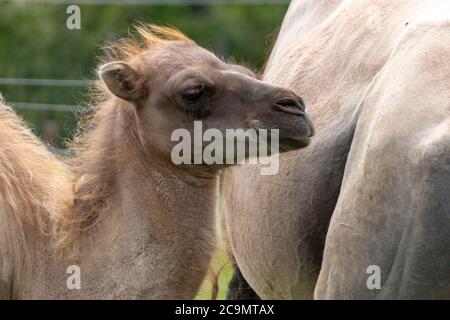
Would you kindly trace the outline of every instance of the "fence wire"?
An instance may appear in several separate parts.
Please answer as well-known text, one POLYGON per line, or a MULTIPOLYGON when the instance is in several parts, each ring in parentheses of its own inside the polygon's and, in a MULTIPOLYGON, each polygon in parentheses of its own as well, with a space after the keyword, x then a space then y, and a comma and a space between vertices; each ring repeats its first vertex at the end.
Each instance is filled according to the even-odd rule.
POLYGON ((284 5, 289 3, 289 0, 0 0, 0 2, 13 2, 29 4, 52 4, 69 5, 73 4, 78 5, 110 5, 133 6, 139 5, 144 6, 157 5, 161 6, 174 5, 263 5, 267 4, 276 5, 284 5))

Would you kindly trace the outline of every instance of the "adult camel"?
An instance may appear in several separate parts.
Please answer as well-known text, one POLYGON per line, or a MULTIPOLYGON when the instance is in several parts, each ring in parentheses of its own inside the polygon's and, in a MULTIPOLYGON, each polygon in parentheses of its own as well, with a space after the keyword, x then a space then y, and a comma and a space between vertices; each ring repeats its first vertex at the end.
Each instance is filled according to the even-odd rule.
POLYGON ((298 0, 291 3, 264 73, 264 80, 287 87, 302 95, 310 106, 309 112, 317 130, 315 140, 308 148, 285 154, 281 158, 279 175, 272 177, 260 176, 255 167, 241 166, 227 176, 224 186, 227 200, 226 223, 232 252, 242 275, 261 298, 292 299, 312 298, 323 299, 377 299, 450 298, 450 3, 446 1, 398 0, 357 1, 323 0, 298 0))
MULTIPOLYGON (((301 99, 290 90, 259 81, 251 71, 241 66, 225 63, 174 29, 152 26, 137 28, 137 36, 123 40, 111 47, 111 58, 99 70, 99 84, 94 115, 82 125, 81 134, 74 141, 76 156, 72 163, 65 163, 51 154, 45 147, 25 126, 9 107, 0 104, 0 298, 27 299, 89 299, 194 298, 206 273, 215 245, 215 220, 218 171, 225 165, 205 163, 176 165, 171 156, 176 141, 172 141, 172 133, 179 129, 194 136, 195 120, 201 120, 204 128, 224 132, 229 129, 279 129, 279 149, 289 150, 306 146, 313 131, 301 99)), ((200 142, 201 151, 208 146, 200 142)), ((227 148, 223 156, 229 156, 227 148)))

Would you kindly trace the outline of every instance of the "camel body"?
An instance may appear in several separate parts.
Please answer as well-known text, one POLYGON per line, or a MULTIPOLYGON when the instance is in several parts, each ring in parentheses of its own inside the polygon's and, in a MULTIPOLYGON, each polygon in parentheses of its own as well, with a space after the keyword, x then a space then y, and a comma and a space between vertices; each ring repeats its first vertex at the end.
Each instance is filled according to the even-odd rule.
POLYGON ((401 0, 397 1, 318 1, 298 0, 291 3, 264 73, 264 80, 287 87, 304 97, 317 130, 316 137, 308 148, 284 154, 280 157, 280 173, 271 177, 260 176, 253 166, 242 166, 229 171, 224 186, 226 193, 226 222, 231 250, 242 275, 261 298, 290 299, 316 298, 321 299, 375 299, 450 298, 450 161, 450 80, 450 4, 446 1, 401 0), (380 268, 381 289, 367 285, 373 266, 380 268))

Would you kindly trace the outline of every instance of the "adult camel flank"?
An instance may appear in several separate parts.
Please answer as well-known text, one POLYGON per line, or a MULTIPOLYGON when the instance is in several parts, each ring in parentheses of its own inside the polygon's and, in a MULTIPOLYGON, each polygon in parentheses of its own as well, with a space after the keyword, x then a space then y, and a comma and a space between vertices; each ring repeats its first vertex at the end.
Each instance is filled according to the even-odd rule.
POLYGON ((306 145, 313 130, 301 99, 289 90, 257 80, 252 72, 240 66, 225 63, 174 29, 154 27, 138 27, 138 37, 123 40, 111 48, 113 58, 100 68, 99 90, 94 115, 85 124, 74 144, 76 155, 74 162, 67 165, 53 156, 23 124, 7 106, 1 105, 0 113, 0 298, 56 298, 60 299, 83 298, 194 298, 205 275, 215 244, 216 179, 222 165, 175 165, 171 159, 172 147, 178 143, 170 141, 174 130, 182 128, 192 134, 195 120, 202 120, 204 129, 246 129, 257 124, 259 128, 278 128, 280 135, 280 148, 295 149, 306 145), (75 264, 81 269, 81 289, 68 290, 67 267, 75 264), (62 256, 55 254, 55 246, 62 256))
POLYGON ((232 251, 243 276, 261 298, 337 298, 341 299, 360 298, 450 298, 450 17, 450 3, 446 1, 381 1, 298 1, 291 3, 264 75, 264 80, 287 87, 302 95, 310 106, 310 114, 317 130, 316 138, 308 148, 282 155, 279 174, 274 177, 259 176, 256 168, 248 167, 234 168, 228 179, 227 223, 232 251), (368 279, 378 268, 380 272, 381 289, 373 289, 375 278, 368 279))

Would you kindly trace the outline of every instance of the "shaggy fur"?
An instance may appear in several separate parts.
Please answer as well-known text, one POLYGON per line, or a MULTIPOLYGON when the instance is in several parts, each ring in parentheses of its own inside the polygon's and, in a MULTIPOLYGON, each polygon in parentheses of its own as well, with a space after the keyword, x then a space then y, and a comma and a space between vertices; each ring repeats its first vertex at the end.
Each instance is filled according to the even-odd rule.
POLYGON ((2 102, 0 115, 0 298, 88 299, 93 298, 135 299, 150 298, 193 298, 206 274, 215 245, 216 232, 215 225, 217 175, 224 166, 190 165, 175 166, 170 157, 174 143, 170 138, 175 129, 193 130, 193 115, 180 95, 193 78, 214 87, 214 99, 208 97, 207 114, 202 119, 206 127, 217 128, 223 132, 226 128, 247 129, 255 119, 263 127, 279 127, 290 148, 303 146, 314 130, 307 115, 299 116, 303 107, 291 91, 259 81, 245 68, 223 62, 175 29, 139 25, 135 35, 111 45, 99 71, 100 77, 92 94, 92 111, 81 122, 71 146, 75 153, 74 159, 59 159, 50 153, 15 114, 2 102), (72 265, 80 266, 81 289, 71 290, 67 285, 67 268, 72 265), (288 97, 294 103, 282 107, 296 110, 296 114, 273 110, 279 99, 288 97))

